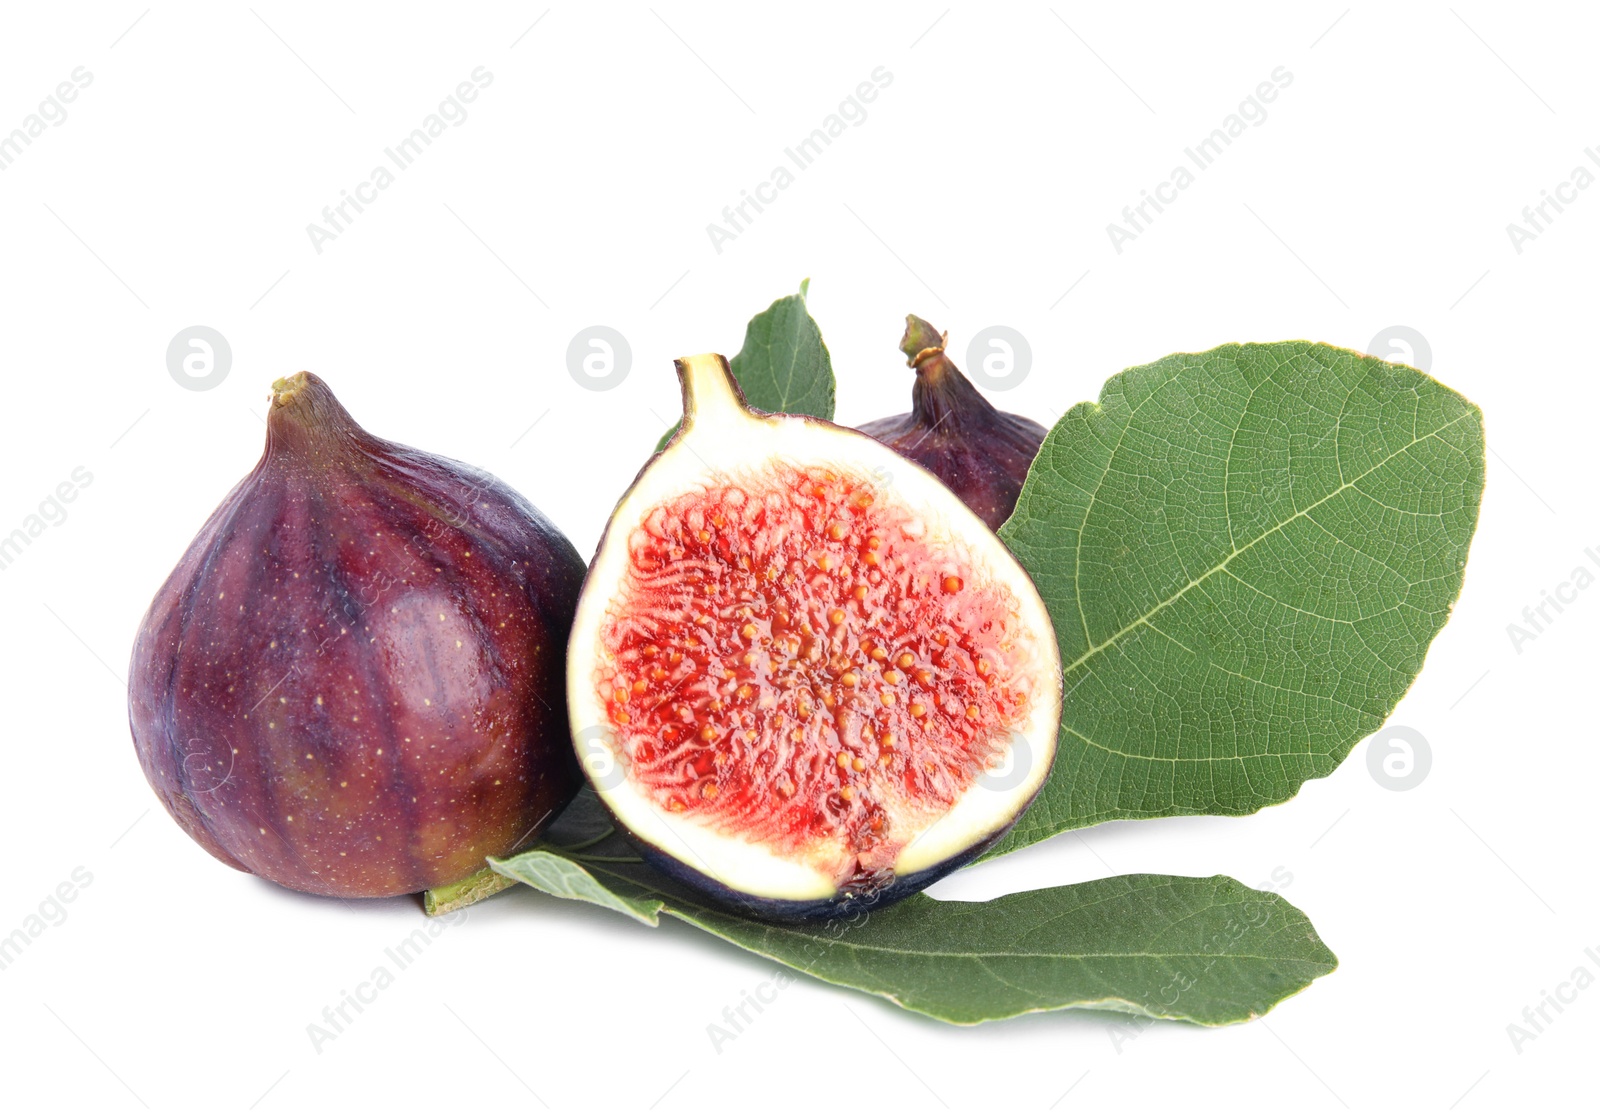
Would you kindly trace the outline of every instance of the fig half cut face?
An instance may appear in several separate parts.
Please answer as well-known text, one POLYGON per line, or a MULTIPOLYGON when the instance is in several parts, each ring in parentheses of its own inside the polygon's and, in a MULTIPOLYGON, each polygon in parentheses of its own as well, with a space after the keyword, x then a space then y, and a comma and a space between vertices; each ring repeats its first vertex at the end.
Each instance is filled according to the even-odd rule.
POLYGON ((1016 820, 1044 782, 1053 759, 1061 698, 1059 658, 1047 613, 1030 579, 991 530, 937 478, 866 435, 807 417, 756 413, 746 406, 724 358, 709 353, 678 361, 686 419, 675 439, 647 465, 615 511, 585 583, 569 647, 568 702, 579 756, 611 814, 653 864, 726 907, 770 919, 808 919, 883 904, 922 888, 987 848, 1016 820))

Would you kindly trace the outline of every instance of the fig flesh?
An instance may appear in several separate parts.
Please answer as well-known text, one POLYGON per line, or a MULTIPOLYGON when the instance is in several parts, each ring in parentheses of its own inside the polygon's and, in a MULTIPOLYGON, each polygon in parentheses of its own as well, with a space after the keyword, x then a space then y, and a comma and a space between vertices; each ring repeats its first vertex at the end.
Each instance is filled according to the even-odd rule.
POLYGON ((946 338, 924 320, 909 314, 900 346, 917 377, 912 390, 912 412, 864 423, 857 428, 934 473, 995 531, 1012 513, 1028 470, 1047 432, 1043 426, 1030 419, 994 408, 951 361, 945 351, 946 338))
POLYGON ((685 425, 618 503, 584 585, 569 646, 568 701, 578 752, 603 802, 649 862, 727 908, 768 919, 810 919, 883 904, 919 890, 997 841, 1038 792, 1054 755, 1060 703, 1060 663, 1049 618, 1032 582, 994 534, 935 477, 862 434, 808 417, 753 412, 719 354, 680 360, 685 425))
POLYGON ((264 456, 213 513, 156 596, 139 630, 132 656, 129 696, 131 733, 145 774, 169 812, 199 844, 223 862, 296 890, 341 897, 390 897, 448 884, 527 844, 574 795, 581 782, 568 739, 563 681, 564 649, 585 567, 567 539, 523 498, 483 471, 374 437, 360 428, 319 378, 302 372, 274 384, 264 456))

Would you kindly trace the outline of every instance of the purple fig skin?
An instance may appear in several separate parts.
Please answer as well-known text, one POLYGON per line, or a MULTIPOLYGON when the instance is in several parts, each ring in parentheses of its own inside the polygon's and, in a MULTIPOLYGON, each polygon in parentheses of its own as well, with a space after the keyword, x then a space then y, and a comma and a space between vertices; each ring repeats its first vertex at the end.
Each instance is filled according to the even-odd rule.
POLYGON ((910 314, 900 346, 916 374, 911 412, 862 424, 857 428, 934 473, 993 530, 997 530, 1011 514, 1029 467, 1047 433, 1045 427, 1028 418, 995 409, 945 355, 945 337, 924 320, 910 314))
POLYGON ((386 897, 447 885, 528 844, 575 795, 581 783, 566 719, 564 652, 586 566, 568 540, 523 498, 484 471, 371 436, 358 426, 319 378, 301 372, 275 383, 264 455, 211 516, 155 597, 132 652, 129 698, 131 732, 145 775, 172 816, 201 846, 225 863, 295 890, 336 897, 386 897))

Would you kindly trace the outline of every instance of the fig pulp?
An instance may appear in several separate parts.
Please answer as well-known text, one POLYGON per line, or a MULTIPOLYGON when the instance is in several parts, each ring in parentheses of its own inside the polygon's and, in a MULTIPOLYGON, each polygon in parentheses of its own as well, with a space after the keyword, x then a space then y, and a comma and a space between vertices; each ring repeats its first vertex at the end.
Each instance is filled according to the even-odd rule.
POLYGON ((214 512, 156 596, 135 640, 130 677, 130 724, 143 770, 169 812, 198 843, 223 862, 297 890, 341 897, 389 897, 451 883, 527 843, 574 795, 581 782, 568 737, 563 682, 564 649, 585 567, 567 539, 523 498, 483 471, 374 437, 359 427, 320 379, 303 372, 275 383, 263 457, 214 512))
POLYGON ((1028 470, 1047 432, 1044 427, 1031 419, 995 409, 945 354, 946 338, 924 320, 909 314, 900 347, 917 376, 912 391, 912 412, 862 424, 859 429, 934 473, 995 531, 1012 513, 1028 470))
POLYGON ((804 919, 883 904, 920 889, 996 842, 1037 793, 1053 759, 1060 704, 1060 666, 1052 628, 1033 584, 995 535, 938 480, 869 437, 810 417, 758 414, 747 408, 724 359, 709 353, 678 362, 685 398, 685 425, 618 504, 584 586, 569 647, 568 698, 578 751, 603 802, 651 863, 727 907, 766 918, 804 919))

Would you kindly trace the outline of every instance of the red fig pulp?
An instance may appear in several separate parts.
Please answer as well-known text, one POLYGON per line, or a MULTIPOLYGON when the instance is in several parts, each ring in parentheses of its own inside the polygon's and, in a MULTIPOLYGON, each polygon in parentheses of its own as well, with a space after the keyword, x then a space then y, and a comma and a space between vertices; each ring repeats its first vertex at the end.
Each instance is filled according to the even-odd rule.
POLYGON ((934 473, 994 531, 1010 516, 1031 463, 1047 433, 1044 427, 1031 419, 995 409, 947 357, 944 336, 924 320, 910 314, 900 345, 916 375, 911 412, 866 423, 858 428, 934 473))
POLYGON ((483 471, 374 437, 359 427, 318 377, 304 372, 275 383, 264 456, 215 511, 157 594, 135 640, 130 677, 130 724, 142 767, 169 812, 200 845, 225 863, 300 891, 343 897, 392 896, 447 884, 528 843, 576 793, 580 780, 568 733, 563 677, 565 647, 586 566, 563 535, 519 495, 483 471))

